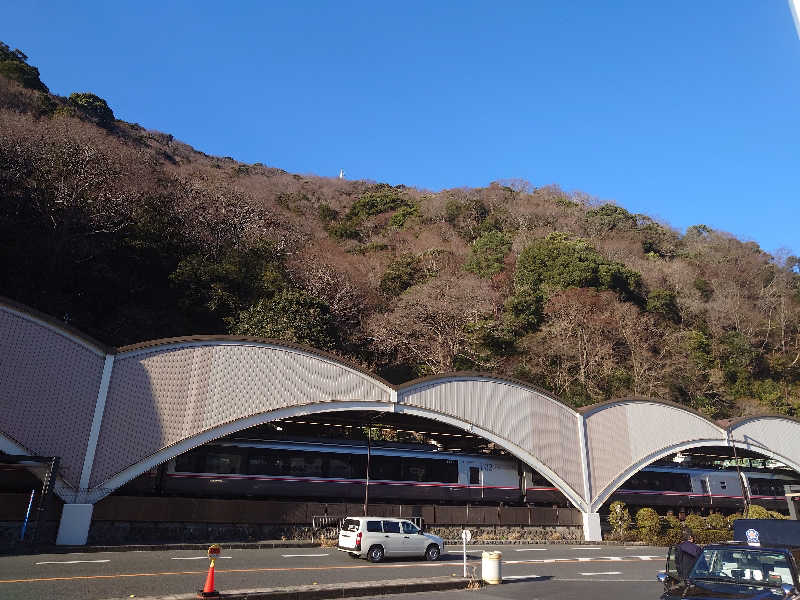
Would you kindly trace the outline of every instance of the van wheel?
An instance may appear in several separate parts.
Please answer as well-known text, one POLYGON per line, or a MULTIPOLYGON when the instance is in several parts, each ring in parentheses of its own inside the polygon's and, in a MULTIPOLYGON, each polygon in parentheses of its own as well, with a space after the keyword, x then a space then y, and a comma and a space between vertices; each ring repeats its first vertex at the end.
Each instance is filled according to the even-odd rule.
POLYGON ((368 552, 368 558, 371 562, 376 563, 381 562, 384 557, 384 551, 383 547, 379 545, 375 545, 370 548, 368 552))
POLYGON ((426 560, 431 561, 437 561, 440 557, 440 550, 439 546, 435 544, 431 544, 426 548, 425 556, 426 560))

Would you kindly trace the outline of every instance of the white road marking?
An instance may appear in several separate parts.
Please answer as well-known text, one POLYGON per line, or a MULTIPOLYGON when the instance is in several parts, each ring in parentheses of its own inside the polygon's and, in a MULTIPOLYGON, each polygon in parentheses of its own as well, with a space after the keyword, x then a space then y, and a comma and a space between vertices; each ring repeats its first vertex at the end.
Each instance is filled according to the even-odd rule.
POLYGON ((635 557, 640 559, 643 560, 657 560, 664 557, 648 555, 635 555, 635 557))
POLYGON ((527 579, 535 579, 540 578, 543 576, 534 574, 529 574, 531 575, 517 575, 511 576, 505 575, 501 578, 504 580, 527 579))
POLYGON ((539 551, 546 551, 549 549, 545 548, 527 548, 525 549, 515 549, 516 552, 539 551))
POLYGON ((578 546, 576 547, 572 547, 573 550, 599 550, 604 548, 598 546, 597 547, 589 546, 578 546))
POLYGON ((604 575, 618 575, 623 574, 620 572, 594 572, 590 573, 578 573, 583 576, 604 575))
MULTIPOLYGON (((171 557, 171 560, 200 560, 204 559, 208 560, 210 558, 207 556, 201 556, 197 557, 171 557)), ((218 556, 217 559, 230 559, 233 557, 229 556, 218 556)))
POLYGON ((48 561, 36 562, 35 565, 56 564, 66 564, 89 563, 105 563, 110 562, 110 559, 103 559, 99 560, 83 560, 61 561, 48 561))
POLYGON ((317 554, 282 554, 281 556, 285 558, 296 557, 318 557, 327 556, 330 554, 326 553, 319 553, 317 554))

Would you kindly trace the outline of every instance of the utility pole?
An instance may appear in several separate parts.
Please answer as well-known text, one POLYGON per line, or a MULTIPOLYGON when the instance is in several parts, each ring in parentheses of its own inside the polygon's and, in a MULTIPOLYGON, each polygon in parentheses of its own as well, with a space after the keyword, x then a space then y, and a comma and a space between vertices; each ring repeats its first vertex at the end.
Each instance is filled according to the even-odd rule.
POLYGON ((372 419, 369 419, 367 427, 367 438, 368 443, 367 448, 366 474, 365 485, 365 493, 363 510, 364 516, 368 516, 368 494, 370 475, 371 447, 371 427, 372 419))

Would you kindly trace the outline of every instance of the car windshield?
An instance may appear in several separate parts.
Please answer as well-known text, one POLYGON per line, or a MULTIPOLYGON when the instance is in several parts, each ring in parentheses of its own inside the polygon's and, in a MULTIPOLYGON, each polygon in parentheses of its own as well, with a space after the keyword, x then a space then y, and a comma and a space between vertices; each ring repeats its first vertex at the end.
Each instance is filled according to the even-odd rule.
POLYGON ((786 556, 782 553, 752 549, 706 548, 698 558, 690 574, 690 579, 721 580, 742 583, 770 586, 779 586, 783 583, 792 583, 791 571, 786 556))

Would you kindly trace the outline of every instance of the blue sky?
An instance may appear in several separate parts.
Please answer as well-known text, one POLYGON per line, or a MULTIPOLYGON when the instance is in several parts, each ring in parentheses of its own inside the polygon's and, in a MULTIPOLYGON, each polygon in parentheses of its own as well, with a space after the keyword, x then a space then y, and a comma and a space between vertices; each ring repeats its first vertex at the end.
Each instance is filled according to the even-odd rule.
POLYGON ((554 183, 661 219, 680 230, 698 222, 758 243, 770 253, 784 246, 800 254, 797 205, 800 197, 800 44, 786 0, 684 0, 649 2, 643 0, 484 2, 214 2, 27 2, 4 5, 0 39, 26 52, 53 93, 91 91, 105 98, 118 117, 169 133, 205 152, 278 167, 294 172, 335 176, 342 167, 350 177, 432 189, 485 185, 497 179, 522 178, 537 186, 554 183))

